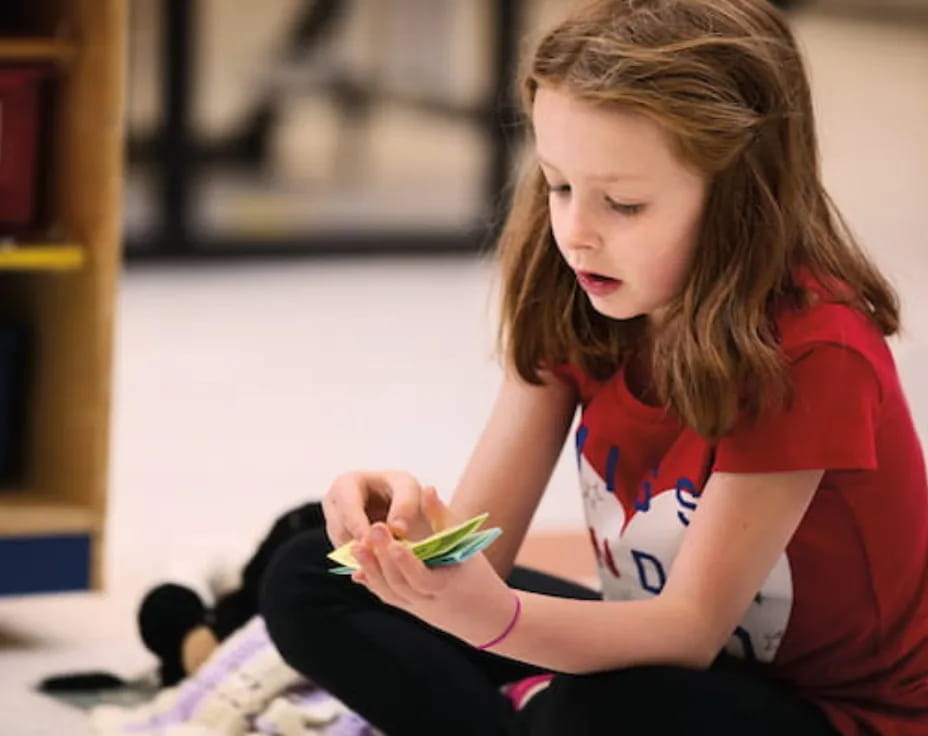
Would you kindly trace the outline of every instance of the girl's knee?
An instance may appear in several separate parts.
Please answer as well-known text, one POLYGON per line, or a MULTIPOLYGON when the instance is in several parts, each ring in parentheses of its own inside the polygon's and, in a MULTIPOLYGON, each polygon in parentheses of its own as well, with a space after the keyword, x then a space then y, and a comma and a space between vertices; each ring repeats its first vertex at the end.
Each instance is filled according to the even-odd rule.
POLYGON ((267 625, 268 631, 282 653, 287 640, 297 633, 305 633, 306 623, 320 607, 318 597, 326 588, 332 577, 327 571, 326 555, 331 548, 323 530, 315 529, 294 536, 277 550, 266 570, 261 585, 259 600, 259 610, 267 625))
POLYGON ((656 724, 674 720, 677 716, 666 714, 668 703, 691 683, 696 671, 673 667, 643 666, 614 671, 582 675, 561 675, 556 677, 548 688, 531 701, 524 716, 531 723, 529 733, 558 734, 566 733, 583 734, 598 734, 612 725, 618 726, 619 720, 629 729, 645 724, 656 724))
POLYGON ((602 693, 612 693, 613 704, 616 698, 632 699, 636 702, 646 701, 651 695, 659 694, 663 697, 669 689, 678 687, 692 678, 694 671, 674 667, 660 666, 639 666, 618 670, 582 675, 567 676, 560 678, 559 684, 564 696, 581 700, 598 699, 602 693))

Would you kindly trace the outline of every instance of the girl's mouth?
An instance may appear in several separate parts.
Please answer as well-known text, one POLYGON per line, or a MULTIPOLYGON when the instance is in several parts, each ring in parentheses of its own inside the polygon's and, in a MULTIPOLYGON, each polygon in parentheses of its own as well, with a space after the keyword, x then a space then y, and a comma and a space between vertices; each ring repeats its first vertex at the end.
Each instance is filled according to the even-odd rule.
POLYGON ((619 289, 623 282, 614 278, 590 272, 580 271, 577 275, 578 282, 582 289, 588 293, 595 296, 606 296, 614 292, 619 289))

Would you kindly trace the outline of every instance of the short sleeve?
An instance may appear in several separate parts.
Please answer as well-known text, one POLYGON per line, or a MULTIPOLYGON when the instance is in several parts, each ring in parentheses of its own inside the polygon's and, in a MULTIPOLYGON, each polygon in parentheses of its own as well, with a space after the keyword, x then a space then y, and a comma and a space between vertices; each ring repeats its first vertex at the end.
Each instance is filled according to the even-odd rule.
POLYGON ((835 344, 822 344, 813 347, 790 364, 789 375, 792 386, 792 398, 787 406, 755 421, 744 420, 717 443, 713 470, 732 473, 777 472, 818 469, 831 470, 871 470, 877 468, 876 428, 881 400, 881 389, 874 369, 859 352, 835 344))
POLYGON ((555 378, 575 389, 578 389, 580 372, 579 368, 569 364, 561 363, 547 365, 546 368, 555 378))
POLYGON ((589 376, 579 366, 570 364, 554 364, 549 369, 554 376, 574 390, 582 405, 586 405, 602 386, 602 382, 589 376))

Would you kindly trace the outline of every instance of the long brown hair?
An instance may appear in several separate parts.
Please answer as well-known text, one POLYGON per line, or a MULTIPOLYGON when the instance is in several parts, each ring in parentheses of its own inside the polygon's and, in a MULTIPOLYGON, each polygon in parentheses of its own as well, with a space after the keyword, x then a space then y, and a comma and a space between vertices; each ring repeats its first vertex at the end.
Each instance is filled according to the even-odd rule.
POLYGON ((789 387, 772 315, 784 299, 800 308, 808 298, 797 276, 802 268, 823 285, 838 285, 833 297, 867 313, 885 335, 898 330, 899 306, 895 292, 862 251, 822 187, 810 92, 803 64, 793 36, 781 14, 765 0, 595 0, 584 3, 540 39, 519 76, 522 110, 527 119, 538 85, 552 86, 588 102, 642 112, 665 128, 680 160, 707 176, 709 191, 693 267, 684 290, 669 307, 660 327, 650 335, 645 317, 621 321, 601 316, 591 306, 553 243, 544 178, 535 162, 520 177, 499 243, 503 287, 500 338, 504 355, 526 381, 541 383, 540 368, 568 361, 599 380, 609 378, 646 338, 649 344, 653 383, 662 401, 695 430, 712 439, 729 432, 742 409, 755 416, 789 396, 789 387))

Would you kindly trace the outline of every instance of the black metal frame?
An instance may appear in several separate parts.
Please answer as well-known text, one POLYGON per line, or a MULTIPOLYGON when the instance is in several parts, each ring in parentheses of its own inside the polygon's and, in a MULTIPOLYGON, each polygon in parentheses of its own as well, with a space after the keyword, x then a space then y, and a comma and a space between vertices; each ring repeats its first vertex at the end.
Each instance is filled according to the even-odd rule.
MULTIPOLYGON (((228 237, 197 240, 191 229, 192 199, 200 166, 219 159, 256 160, 263 150, 257 132, 269 127, 268 109, 259 109, 234 142, 207 148, 196 141, 191 121, 194 75, 190 73, 195 56, 197 0, 163 0, 162 45, 162 121, 155 140, 129 142, 129 161, 143 161, 156 171, 158 230, 150 239, 128 241, 126 254, 129 259, 226 258, 233 256, 424 254, 474 253, 488 248, 498 228, 512 170, 514 147, 511 136, 517 125, 512 85, 522 8, 520 0, 494 0, 494 83, 491 99, 477 110, 441 109, 450 115, 474 117, 486 129, 489 161, 485 188, 489 212, 495 213, 490 222, 475 223, 467 230, 438 231, 425 229, 400 232, 343 231, 273 239, 228 237)), ((304 38, 317 32, 338 6, 343 7, 346 0, 316 0, 317 12, 309 14, 296 33, 304 38)), ((344 89, 340 92, 349 99, 357 90, 344 89)))

